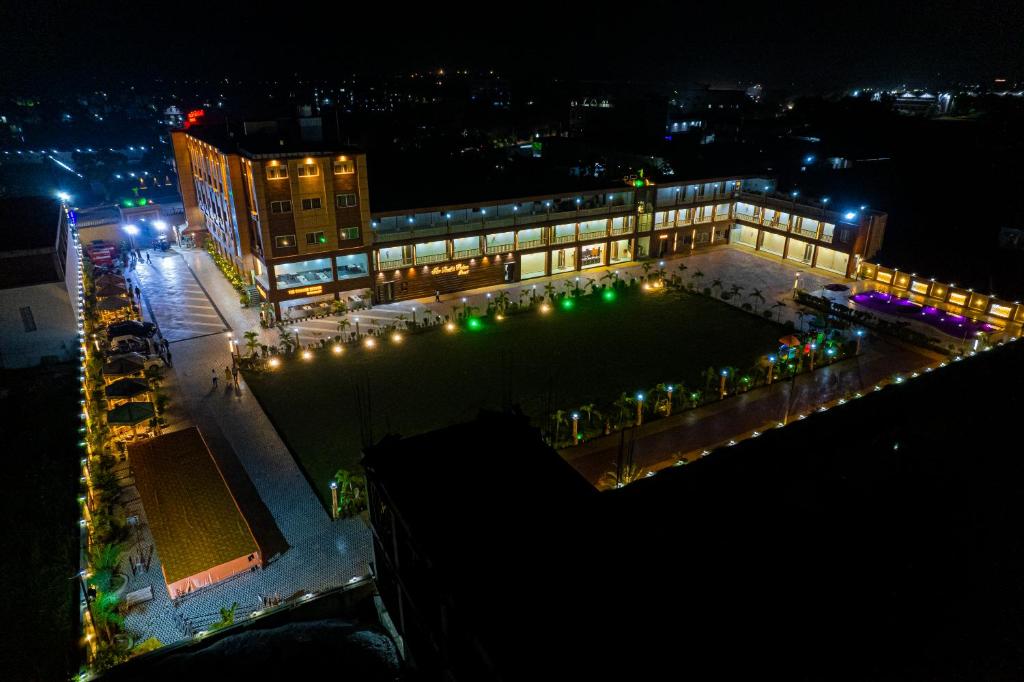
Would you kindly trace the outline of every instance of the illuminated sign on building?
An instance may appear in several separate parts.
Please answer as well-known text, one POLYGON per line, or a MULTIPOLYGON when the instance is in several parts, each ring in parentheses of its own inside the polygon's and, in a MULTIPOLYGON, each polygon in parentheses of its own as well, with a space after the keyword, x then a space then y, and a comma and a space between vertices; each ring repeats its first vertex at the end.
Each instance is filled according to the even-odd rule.
POLYGON ((198 122, 198 120, 205 116, 205 110, 200 109, 194 110, 188 112, 186 116, 184 127, 187 129, 198 122))
POLYGON ((447 274, 455 274, 459 276, 468 275, 469 273, 469 265, 460 262, 459 264, 434 267, 430 272, 432 276, 447 274))
POLYGON ((317 285, 313 286, 310 286, 285 290, 287 295, 299 295, 303 294, 308 295, 314 295, 323 293, 323 285, 317 285))

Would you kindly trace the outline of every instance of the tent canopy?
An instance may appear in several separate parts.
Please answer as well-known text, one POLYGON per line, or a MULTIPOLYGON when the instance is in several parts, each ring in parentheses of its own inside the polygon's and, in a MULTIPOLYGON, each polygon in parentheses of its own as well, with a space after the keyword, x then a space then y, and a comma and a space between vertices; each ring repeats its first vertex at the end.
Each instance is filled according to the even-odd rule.
POLYGON ((105 394, 107 398, 130 398, 150 391, 150 387, 146 381, 140 379, 124 378, 116 381, 105 387, 105 394))
POLYGON ((107 420, 109 425, 126 425, 131 426, 153 418, 155 414, 153 402, 130 402, 119 406, 107 412, 107 420))

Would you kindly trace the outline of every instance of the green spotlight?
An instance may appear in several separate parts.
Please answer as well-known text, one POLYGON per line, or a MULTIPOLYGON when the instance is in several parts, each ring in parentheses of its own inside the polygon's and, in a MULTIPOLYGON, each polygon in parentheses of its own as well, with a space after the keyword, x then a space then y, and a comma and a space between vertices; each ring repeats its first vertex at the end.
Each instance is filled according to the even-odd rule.
POLYGON ((570 298, 566 297, 561 300, 561 306, 563 310, 571 310, 575 305, 574 301, 570 298))
POLYGON ((472 317, 467 320, 467 328, 471 330, 477 330, 482 329, 483 325, 481 321, 478 318, 472 317))
POLYGON ((606 288, 602 293, 602 299, 607 302, 615 301, 616 297, 616 294, 614 290, 610 288, 606 288))

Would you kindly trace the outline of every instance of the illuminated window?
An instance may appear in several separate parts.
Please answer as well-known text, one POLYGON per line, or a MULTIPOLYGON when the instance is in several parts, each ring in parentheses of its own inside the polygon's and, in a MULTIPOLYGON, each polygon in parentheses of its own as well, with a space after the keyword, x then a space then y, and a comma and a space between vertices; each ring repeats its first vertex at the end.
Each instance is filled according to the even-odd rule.
POLYGON ((348 228, 341 228, 339 231, 339 240, 356 240, 360 238, 360 231, 359 227, 352 227, 348 228))
POLYGON ((962 294, 950 294, 949 301, 957 305, 964 305, 966 302, 966 295, 962 294))
POLYGON ((338 194, 336 197, 336 206, 339 208, 352 207, 356 206, 356 194, 338 194))
POLYGON ((275 214, 291 213, 292 209, 290 200, 285 200, 281 201, 274 201, 270 202, 271 212, 275 214))
POLYGON ((347 161, 335 161, 333 164, 333 170, 334 174, 350 174, 355 172, 354 161, 349 160, 347 161))
POLYGON ((285 248, 294 247, 296 243, 294 235, 285 235, 281 236, 274 236, 274 243, 276 248, 285 248))
POLYGON ((302 210, 314 210, 322 208, 322 203, 320 197, 314 197, 312 198, 306 198, 302 199, 302 210))
POLYGON ((297 175, 300 177, 310 177, 319 175, 319 167, 314 164, 306 164, 297 166, 297 175))
POLYGON ((913 281, 911 288, 914 292, 922 294, 927 294, 929 287, 927 283, 913 281))
POLYGON ((325 244, 327 240, 323 231, 314 232, 306 233, 305 238, 307 245, 318 245, 325 244))
POLYGON ((996 304, 992 304, 990 311, 991 314, 1001 317, 1006 318, 1010 316, 1011 312, 1011 308, 1007 306, 1004 306, 996 304))
POLYGON ((266 169, 267 179, 282 179, 288 177, 288 171, 287 166, 268 166, 266 169))

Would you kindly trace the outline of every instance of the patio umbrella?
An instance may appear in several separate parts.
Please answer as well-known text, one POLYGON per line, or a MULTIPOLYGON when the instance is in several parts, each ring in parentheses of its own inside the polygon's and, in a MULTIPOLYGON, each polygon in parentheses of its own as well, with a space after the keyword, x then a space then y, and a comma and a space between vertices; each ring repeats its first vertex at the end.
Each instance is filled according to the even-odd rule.
POLYGON ((845 285, 837 283, 830 283, 832 284, 825 285, 824 289, 835 292, 849 291, 849 287, 845 285))
POLYGON ((108 377, 115 376, 125 376, 142 372, 145 366, 145 361, 143 357, 136 353, 130 353, 118 357, 110 361, 105 364, 102 371, 103 375, 108 377))
POLYGON ((151 390, 148 383, 140 379, 124 378, 116 381, 105 387, 105 394, 108 399, 118 399, 131 398, 151 390))
POLYGON ((99 310, 111 312, 115 312, 128 307, 132 304, 127 299, 112 297, 110 298, 105 298, 99 301, 96 306, 99 310))
POLYGON ((130 402, 121 405, 107 412, 107 420, 109 425, 120 425, 131 426, 153 418, 155 414, 153 403, 149 402, 130 402))
POLYGON ((127 291, 123 284, 122 285, 112 284, 108 284, 97 288, 96 293, 97 298, 106 298, 126 295, 127 291))
POLYGON ((801 345, 800 339, 794 335, 789 335, 779 339, 779 343, 786 346, 795 347, 801 345))

